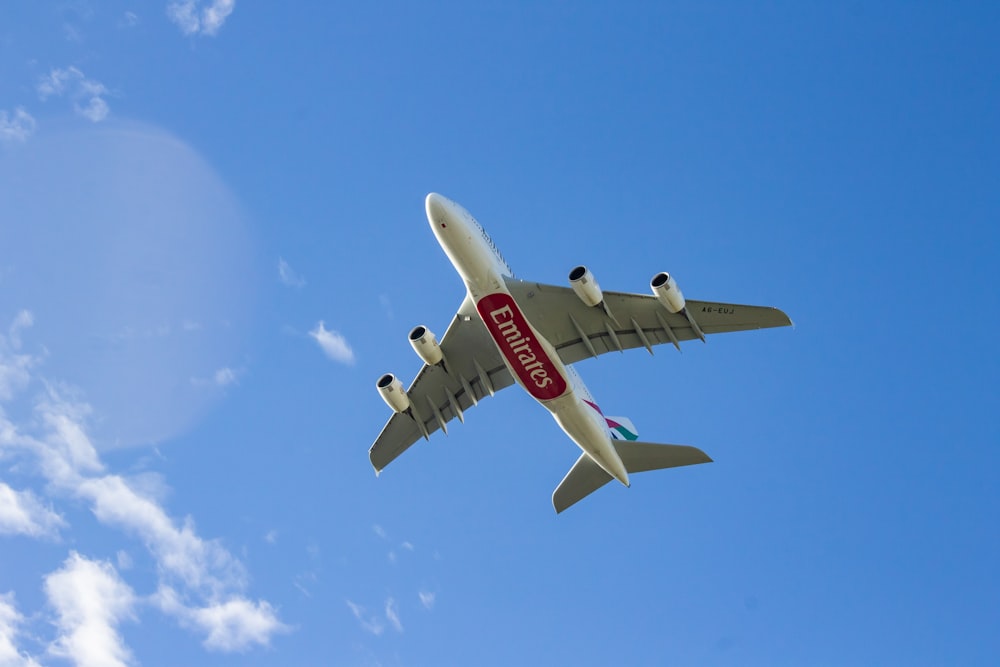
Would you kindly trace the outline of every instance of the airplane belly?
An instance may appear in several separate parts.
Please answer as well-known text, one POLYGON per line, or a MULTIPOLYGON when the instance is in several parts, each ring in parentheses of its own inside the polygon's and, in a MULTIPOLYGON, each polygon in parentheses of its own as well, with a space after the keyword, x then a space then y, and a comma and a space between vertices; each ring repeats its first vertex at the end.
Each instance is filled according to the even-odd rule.
POLYGON ((569 390, 566 374, 553 347, 531 327, 511 295, 505 292, 494 292, 476 300, 477 310, 515 379, 537 400, 544 403, 565 395, 569 390))
POLYGON ((566 434, 603 469, 610 475, 626 486, 629 485, 628 473, 612 442, 605 424, 594 418, 595 412, 573 393, 563 398, 546 405, 551 411, 555 420, 566 434))

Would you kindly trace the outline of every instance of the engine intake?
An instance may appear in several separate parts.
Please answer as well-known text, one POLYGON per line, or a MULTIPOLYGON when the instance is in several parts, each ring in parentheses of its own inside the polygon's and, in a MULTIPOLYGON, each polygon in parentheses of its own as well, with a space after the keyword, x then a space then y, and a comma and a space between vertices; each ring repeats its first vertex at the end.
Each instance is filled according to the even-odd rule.
POLYGON ((604 301, 602 290, 591 272, 585 266, 581 265, 572 269, 569 274, 569 281, 574 291, 577 295, 586 305, 591 307, 599 305, 604 301))
POLYGON ((660 272, 653 277, 650 283, 653 293, 657 298, 667 309, 670 313, 677 313, 685 309, 686 303, 684 297, 679 288, 674 278, 665 272, 660 272))
POLYGON ((401 413, 407 411, 410 407, 410 400, 400 381, 392 373, 388 373, 381 376, 377 381, 376 385, 379 393, 383 399, 395 413, 401 413))
POLYGON ((418 355, 426 364, 431 365, 441 364, 443 357, 443 353, 434 334, 425 325, 418 325, 412 329, 409 335, 409 340, 413 348, 418 355))

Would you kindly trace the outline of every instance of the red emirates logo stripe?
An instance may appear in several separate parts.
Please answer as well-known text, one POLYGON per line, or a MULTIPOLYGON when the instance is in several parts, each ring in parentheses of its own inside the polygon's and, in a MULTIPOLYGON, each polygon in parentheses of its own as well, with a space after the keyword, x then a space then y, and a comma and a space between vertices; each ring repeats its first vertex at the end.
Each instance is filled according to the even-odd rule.
POLYGON ((482 298, 477 304, 478 311, 492 337, 525 388, 538 400, 549 400, 561 396, 567 389, 566 382, 535 337, 532 330, 511 296, 504 293, 495 293, 482 298))

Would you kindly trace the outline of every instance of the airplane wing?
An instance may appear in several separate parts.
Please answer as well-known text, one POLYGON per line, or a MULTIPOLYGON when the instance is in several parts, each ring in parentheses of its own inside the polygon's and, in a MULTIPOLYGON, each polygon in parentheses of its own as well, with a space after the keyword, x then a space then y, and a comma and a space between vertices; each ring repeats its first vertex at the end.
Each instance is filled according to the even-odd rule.
POLYGON ((411 403, 410 413, 393 413, 369 451, 370 459, 377 473, 420 438, 428 436, 440 428, 447 432, 447 423, 457 417, 463 421, 463 411, 473 406, 482 398, 513 384, 513 380, 488 332, 478 315, 471 299, 467 296, 439 344, 444 355, 444 367, 424 365, 407 390, 411 403))
MULTIPOLYGON (((679 342, 700 338, 685 315, 670 313, 654 296, 604 291, 604 299, 613 320, 599 307, 589 307, 569 288, 507 278, 506 285, 530 323, 555 346, 563 362, 572 363, 608 352, 643 347, 652 352, 652 346, 667 343, 679 346, 679 342)), ((702 332, 708 334, 787 326, 792 323, 787 315, 778 308, 688 300, 686 307, 702 332)))

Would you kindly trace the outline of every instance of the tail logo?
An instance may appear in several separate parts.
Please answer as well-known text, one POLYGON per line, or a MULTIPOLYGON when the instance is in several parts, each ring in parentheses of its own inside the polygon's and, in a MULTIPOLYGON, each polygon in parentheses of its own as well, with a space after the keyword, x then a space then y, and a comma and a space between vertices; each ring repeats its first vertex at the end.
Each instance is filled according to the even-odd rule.
POLYGON ((629 419, 622 417, 606 417, 600 407, 590 401, 584 401, 604 418, 611 433, 613 439, 633 441, 637 440, 638 434, 634 426, 629 419))

